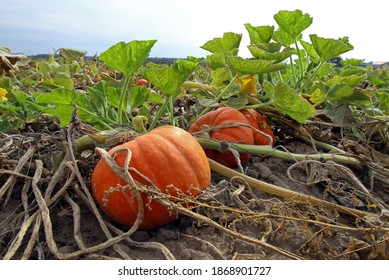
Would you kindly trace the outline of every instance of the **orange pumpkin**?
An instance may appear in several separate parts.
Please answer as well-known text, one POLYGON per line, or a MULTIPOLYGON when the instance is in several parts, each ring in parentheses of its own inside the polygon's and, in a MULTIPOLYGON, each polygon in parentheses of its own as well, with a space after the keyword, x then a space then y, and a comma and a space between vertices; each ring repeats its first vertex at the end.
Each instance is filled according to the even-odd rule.
MULTIPOLYGON (((247 144, 251 145, 254 144, 254 139, 252 130, 250 127, 242 126, 238 126, 222 128, 214 128, 218 126, 229 125, 232 123, 241 123, 249 125, 251 124, 244 115, 236 109, 229 107, 221 107, 216 110, 208 112, 196 120, 190 127, 188 131, 192 133, 194 132, 198 132, 206 128, 210 128, 209 133, 210 138, 221 141, 224 140, 232 143, 247 144)), ((206 149, 205 152, 208 157, 226 166, 233 168, 237 167, 237 163, 235 158, 231 152, 221 152, 210 149, 206 149)), ((240 153, 240 160, 242 165, 247 164, 250 158, 250 153, 240 153)))
POLYGON ((261 114, 257 111, 253 109, 242 109, 244 110, 240 110, 240 111, 248 120, 253 127, 263 132, 271 137, 272 139, 271 144, 269 138, 259 132, 254 131, 254 144, 259 145, 267 145, 272 144, 273 147, 275 142, 275 137, 271 127, 268 123, 266 118, 261 114))
MULTIPOLYGON (((210 185, 211 173, 208 160, 202 148, 192 135, 178 127, 170 126, 162 126, 121 145, 115 147, 109 151, 110 156, 121 147, 131 149, 132 155, 129 165, 152 181, 154 185, 164 193, 169 192, 172 196, 177 196, 177 192, 169 186, 173 185, 185 194, 195 196, 210 185)), ((139 206, 136 199, 131 193, 130 189, 116 191, 107 195, 107 191, 112 187, 125 186, 125 181, 118 177, 110 168, 104 159, 100 159, 93 172, 91 181, 93 194, 101 207, 114 221, 129 227, 133 225, 137 217, 139 206), (104 204, 104 196, 109 200, 104 204)), ((144 210, 144 217, 139 229, 145 230, 157 228, 172 222, 177 218, 178 214, 152 199, 146 193, 141 194, 144 210)), ((122 151, 114 156, 114 160, 123 168, 127 153, 122 151)), ((143 178, 131 170, 130 173, 134 179, 144 185, 149 185, 143 178)))

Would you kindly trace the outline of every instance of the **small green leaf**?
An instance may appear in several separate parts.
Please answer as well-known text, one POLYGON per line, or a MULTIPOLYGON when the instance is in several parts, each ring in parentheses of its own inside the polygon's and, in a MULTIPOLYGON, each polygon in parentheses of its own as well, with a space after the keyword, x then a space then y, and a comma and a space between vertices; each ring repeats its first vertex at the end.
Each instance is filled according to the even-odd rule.
POLYGON ((200 105, 201 105, 205 107, 215 107, 219 106, 219 102, 218 102, 214 99, 202 98, 204 99, 199 99, 199 101, 200 105))
POLYGON ((27 93, 20 91, 12 91, 12 94, 15 98, 19 104, 23 104, 24 105, 29 98, 30 97, 27 93))
POLYGON ((312 44, 322 61, 325 61, 329 59, 340 55, 351 50, 353 50, 353 46, 348 42, 348 38, 344 37, 339 39, 334 39, 328 38, 330 39, 319 37, 315 34, 311 34, 310 37, 312 44))
POLYGON ((353 94, 353 89, 346 84, 348 83, 342 82, 341 83, 337 83, 332 85, 331 86, 328 90, 327 94, 326 99, 331 101, 336 100, 350 100, 350 99, 353 94))
POLYGON ((64 73, 69 74, 70 72, 69 66, 66 64, 61 64, 63 65, 58 65, 58 67, 53 68, 53 73, 64 73))
POLYGON ((46 61, 42 61, 38 63, 38 68, 39 72, 43 74, 44 75, 46 75, 50 73, 51 68, 50 64, 46 61))
POLYGON ((184 60, 177 60, 174 64, 168 67, 162 69, 158 67, 151 67, 145 71, 144 75, 153 85, 166 95, 176 97, 180 93, 180 89, 182 85, 189 77, 197 67, 198 63, 184 60))
POLYGON ((315 49, 312 44, 309 43, 301 39, 300 41, 299 39, 299 41, 303 47, 304 49, 310 57, 314 59, 318 58, 318 55, 315 49))
POLYGON ((333 84, 340 83, 345 83, 350 87, 354 87, 360 84, 366 80, 367 78, 367 74, 364 74, 360 76, 356 75, 342 76, 335 76, 330 79, 326 82, 327 86, 332 86, 333 84))
POLYGON ((248 103, 248 102, 247 98, 241 97, 232 97, 228 99, 226 103, 229 107, 232 107, 238 110, 243 109, 248 103))
POLYGON ((157 93, 153 92, 151 92, 149 96, 149 100, 148 101, 152 104, 158 104, 160 105, 164 103, 164 102, 163 98, 158 95, 157 93))
POLYGON ((388 113, 389 111, 389 92, 381 91, 376 93, 378 94, 377 95, 379 103, 379 108, 383 111, 388 113))
POLYGON ((259 26, 255 27, 248 23, 244 24, 244 25, 249 34, 250 40, 250 45, 254 45, 262 43, 269 43, 273 35, 274 30, 274 26, 259 26))
POLYGON ((228 62, 231 66, 239 75, 256 74, 260 74, 272 72, 280 70, 286 67, 285 65, 278 64, 274 64, 275 61, 261 60, 250 59, 246 59, 238 57, 230 57, 228 62))
POLYGON ((308 14, 307 13, 303 14, 301 10, 290 11, 282 10, 277 13, 274 17, 275 20, 282 29, 287 33, 294 39, 312 24, 313 18, 308 14))
POLYGON ((57 73, 53 80, 54 84, 58 85, 58 86, 70 88, 74 88, 74 83, 70 76, 71 75, 69 75, 65 73, 57 73))
POLYGON ((76 60, 86 55, 87 53, 87 51, 79 49, 69 48, 62 48, 58 49, 59 52, 61 57, 66 60, 76 60))
POLYGON ((223 88, 230 82, 231 78, 230 74, 226 67, 221 67, 223 68, 218 68, 213 71, 212 71, 211 75, 212 79, 212 87, 213 87, 220 90, 221 89, 223 88))
POLYGON ((228 33, 224 33, 223 37, 220 38, 218 37, 206 42, 201 48, 208 51, 212 53, 219 53, 217 52, 223 53, 228 52, 234 50, 236 50, 235 56, 236 55, 241 41, 242 35, 231 32, 226 32, 228 33))
POLYGON ((358 59, 353 58, 349 59, 345 59, 342 61, 343 67, 352 66, 358 66, 365 61, 363 60, 365 59, 358 59))
POLYGON ((140 106, 147 101, 150 93, 150 91, 147 87, 143 86, 136 86, 131 89, 130 102, 130 103, 131 108, 135 108, 139 106, 140 106))
POLYGON ((156 40, 138 41, 136 40, 128 43, 120 42, 115 45, 111 47, 100 55, 100 59, 107 65, 112 68, 116 70, 121 71, 124 75, 128 77, 132 75, 134 71, 138 69, 141 65, 145 63, 150 53, 152 48, 156 42, 156 40))

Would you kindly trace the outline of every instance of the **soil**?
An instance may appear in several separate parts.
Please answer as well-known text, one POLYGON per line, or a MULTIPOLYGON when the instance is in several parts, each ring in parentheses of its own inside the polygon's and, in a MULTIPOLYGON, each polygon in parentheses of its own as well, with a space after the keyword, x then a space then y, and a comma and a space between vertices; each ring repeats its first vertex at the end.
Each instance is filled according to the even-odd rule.
MULTIPOLYGON (((313 164, 292 162, 268 156, 252 156, 250 162, 244 168, 246 175, 299 193, 317 197, 336 204, 371 213, 363 218, 336 212, 325 207, 289 199, 285 199, 250 188, 247 184, 213 173, 211 186, 199 197, 192 211, 198 214, 201 219, 183 216, 171 224, 155 230, 134 232, 113 222, 98 209, 101 218, 95 215, 90 197, 90 176, 98 157, 92 152, 79 155, 69 148, 69 135, 76 138, 78 131, 45 124, 43 128, 30 126, 28 130, 18 134, 0 134, 0 207, 0 258, 5 259, 142 259, 150 260, 173 259, 187 260, 196 259, 389 259, 389 218, 388 214, 389 188, 384 179, 373 177, 370 168, 355 169, 345 166, 352 176, 339 167, 334 169, 329 162, 323 161, 313 164), (65 150, 76 155, 77 165, 69 157, 65 164, 55 171, 52 159, 65 150), (360 189, 358 182, 365 186, 369 195, 360 189), (37 160, 43 161, 41 168, 37 160)), ((308 154, 323 152, 293 137, 280 138, 277 143, 280 149, 293 153, 308 154)))

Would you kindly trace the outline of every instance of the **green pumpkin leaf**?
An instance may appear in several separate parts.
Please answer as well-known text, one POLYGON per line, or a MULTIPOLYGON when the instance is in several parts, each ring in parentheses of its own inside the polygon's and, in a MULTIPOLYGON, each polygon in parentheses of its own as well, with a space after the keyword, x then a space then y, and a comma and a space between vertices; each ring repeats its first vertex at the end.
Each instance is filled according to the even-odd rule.
POLYGON ((215 107, 219 106, 220 103, 215 100, 216 99, 202 98, 203 99, 199 99, 200 106, 201 105, 205 107, 215 107))
MULTIPOLYGON (((273 36, 273 40, 277 42, 282 44, 284 47, 288 47, 293 44, 294 44, 295 40, 295 39, 284 30, 281 28, 279 28, 274 32, 273 36)), ((302 38, 302 36, 301 34, 297 36, 297 38, 298 40, 302 38)))
POLYGON ((367 78, 367 74, 364 74, 360 76, 356 75, 340 76, 335 76, 330 79, 326 82, 327 86, 332 86, 333 84, 340 83, 345 83, 350 87, 354 87, 360 84, 366 80, 367 78))
POLYGON ((248 47, 251 53, 256 59, 263 60, 272 60, 276 62, 276 63, 284 61, 286 59, 295 53, 295 49, 290 48, 286 48, 282 51, 279 51, 281 47, 281 43, 268 43, 266 44, 250 45, 248 47))
POLYGON ((53 80, 54 84, 55 84, 62 87, 70 88, 74 88, 74 83, 69 74, 63 73, 57 73, 53 80))
POLYGON ((250 40, 250 44, 253 45, 264 43, 269 43, 273 35, 274 30, 274 26, 259 26, 255 27, 248 23, 244 24, 244 25, 249 34, 250 40))
POLYGON ((290 11, 283 10, 274 15, 275 20, 279 26, 281 28, 287 33, 294 39, 312 24, 313 19, 309 14, 305 13, 303 14, 301 10, 290 11))
POLYGON ((151 92, 149 96, 149 100, 148 101, 153 104, 158 104, 160 105, 164 103, 164 101, 162 97, 161 97, 156 93, 155 92, 151 92))
POLYGON ((318 58, 318 55, 315 49, 312 44, 309 43, 303 40, 299 40, 299 41, 308 55, 312 58, 314 59, 318 58))
POLYGON ((364 59, 358 59, 353 58, 349 59, 346 59, 342 60, 343 67, 351 66, 355 66, 355 67, 360 65, 360 64, 364 62, 364 59))
POLYGON ((144 74, 147 80, 157 88, 163 93, 168 96, 172 96, 175 98, 180 93, 182 84, 186 81, 196 68, 198 63, 190 61, 182 60, 177 60, 173 65, 164 68, 154 67, 153 66, 146 70, 144 74))
POLYGON ((36 104, 32 104, 35 108, 44 113, 51 114, 49 115, 54 115, 59 118, 60 124, 63 127, 69 124, 71 120, 74 107, 70 105, 63 105, 55 107, 47 107, 42 105, 36 104))
POLYGON ((231 66, 239 75, 256 74, 260 74, 272 72, 280 70, 286 67, 285 65, 278 64, 274 64, 275 61, 261 60, 250 59, 246 59, 238 57, 231 57, 227 60, 231 66))
POLYGON ((147 87, 143 86, 136 86, 131 89, 130 100, 130 104, 131 108, 135 108, 139 106, 140 106, 147 101, 149 97, 150 91, 147 87))
POLYGON ((49 93, 36 94, 35 97, 35 101, 38 103, 57 105, 72 105, 75 101, 77 97, 76 91, 72 89, 64 88, 59 88, 61 89, 56 89, 49 93))
POLYGON ((208 51, 212 53, 223 53, 235 50, 235 55, 236 55, 241 41, 242 35, 231 32, 226 32, 228 33, 224 33, 223 37, 219 38, 219 37, 213 39, 206 42, 201 48, 208 51))
POLYGON ((379 108, 383 111, 387 113, 389 112, 389 92, 381 91, 376 93, 378 94, 377 95, 379 103, 379 108))
POLYGON ((238 110, 243 109, 248 103, 248 102, 247 98, 241 97, 232 97, 228 99, 226 103, 229 107, 232 107, 238 110))
POLYGON ((226 54, 224 53, 213 53, 215 54, 208 55, 205 60, 207 66, 214 70, 222 67, 226 67, 226 54))
POLYGON ((38 63, 38 68, 39 72, 43 74, 44 75, 46 75, 50 73, 51 68, 50 64, 46 61, 42 61, 38 63))
POLYGON ((310 37, 312 44, 318 55, 321 59, 322 61, 326 61, 331 58, 336 57, 342 54, 351 50, 353 50, 354 47, 348 42, 348 38, 346 37, 345 37, 338 39, 325 38, 319 37, 315 34, 311 34, 310 37))
POLYGON ((100 59, 107 65, 112 68, 121 72, 128 77, 132 75, 141 65, 145 63, 150 53, 152 48, 156 42, 155 40, 138 41, 136 40, 128 43, 120 42, 115 45, 111 47, 100 55, 100 59))
POLYGON ((284 113, 293 119, 301 123, 306 123, 306 120, 314 115, 316 111, 314 107, 305 99, 298 95, 295 90, 289 87, 286 83, 280 82, 274 86, 270 82, 266 81, 264 83, 264 87, 267 95, 273 100, 273 104, 279 111, 284 113))
POLYGON ((328 90, 326 97, 326 99, 330 101, 337 100, 350 100, 354 92, 352 88, 348 86, 348 84, 344 82, 339 82, 341 83, 336 83, 332 85, 331 86, 328 90))
POLYGON ((61 57, 66 60, 76 60, 86 55, 87 53, 87 51, 79 49, 71 48, 60 48, 56 51, 59 51, 61 57))

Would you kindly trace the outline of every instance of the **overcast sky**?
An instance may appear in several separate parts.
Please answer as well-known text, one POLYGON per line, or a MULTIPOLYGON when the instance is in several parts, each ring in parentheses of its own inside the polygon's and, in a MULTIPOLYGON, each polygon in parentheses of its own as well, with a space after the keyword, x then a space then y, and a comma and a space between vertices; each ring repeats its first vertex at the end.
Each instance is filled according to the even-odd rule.
POLYGON ((360 58, 369 61, 389 61, 388 12, 385 0, 354 1, 330 0, 233 0, 136 0, 68 0, 64 1, 54 0, 0 0, 0 46, 10 47, 11 52, 29 54, 51 53, 61 47, 81 48, 88 51, 88 55, 99 54, 117 42, 122 41, 157 39, 158 41, 153 48, 150 56, 159 57, 185 57, 189 55, 200 57, 205 56, 209 53, 199 48, 207 41, 215 37, 221 37, 225 31, 243 34, 240 56, 248 57, 249 53, 246 47, 250 42, 243 24, 249 23, 255 26, 264 25, 276 25, 273 16, 280 10, 292 10, 299 9, 313 17, 313 24, 304 32, 304 39, 309 40, 309 34, 316 34, 321 37, 334 38, 348 36, 354 50, 342 56, 360 58))

